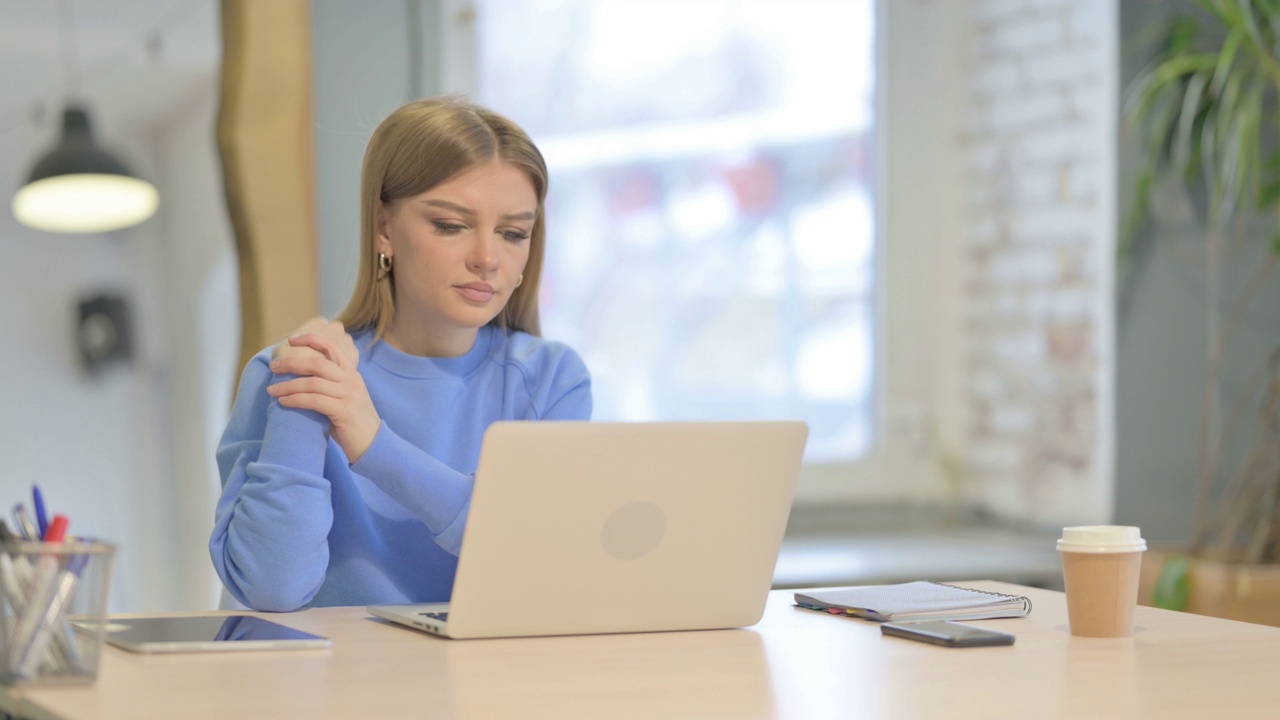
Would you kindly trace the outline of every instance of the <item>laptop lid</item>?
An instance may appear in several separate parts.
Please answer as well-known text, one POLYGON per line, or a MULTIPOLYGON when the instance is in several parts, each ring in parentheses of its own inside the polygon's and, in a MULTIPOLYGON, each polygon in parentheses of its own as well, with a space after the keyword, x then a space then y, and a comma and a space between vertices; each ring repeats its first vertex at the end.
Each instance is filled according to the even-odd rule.
POLYGON ((795 489, 809 427, 801 421, 632 423, 518 422, 493 423, 485 435, 449 613, 448 635, 458 638, 658 631, 740 627, 757 623, 762 615, 795 489))

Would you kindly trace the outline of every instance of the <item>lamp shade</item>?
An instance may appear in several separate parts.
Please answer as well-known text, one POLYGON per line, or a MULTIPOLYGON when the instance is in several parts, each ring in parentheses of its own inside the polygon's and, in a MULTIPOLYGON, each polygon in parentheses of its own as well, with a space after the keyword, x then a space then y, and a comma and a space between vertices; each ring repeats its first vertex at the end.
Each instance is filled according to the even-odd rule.
POLYGON ((26 226, 46 231, 66 233, 90 233, 105 232, 135 225, 151 217, 158 207, 158 192, 151 183, 133 176, 118 159, 101 148, 93 141, 87 112, 78 108, 69 108, 64 111, 63 134, 61 142, 36 163, 26 183, 13 197, 13 211, 16 218, 26 226))

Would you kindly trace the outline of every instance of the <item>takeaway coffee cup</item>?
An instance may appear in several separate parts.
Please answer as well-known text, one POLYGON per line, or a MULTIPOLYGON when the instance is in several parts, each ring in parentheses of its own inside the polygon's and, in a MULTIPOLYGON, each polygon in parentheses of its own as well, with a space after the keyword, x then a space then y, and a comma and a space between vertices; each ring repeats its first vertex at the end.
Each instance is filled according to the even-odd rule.
POLYGON ((1081 526, 1064 528, 1056 547, 1062 554, 1065 587, 1071 634, 1076 636, 1110 638, 1131 636, 1133 632, 1133 616, 1136 605, 1142 553, 1147 549, 1139 528, 1126 526, 1081 526))

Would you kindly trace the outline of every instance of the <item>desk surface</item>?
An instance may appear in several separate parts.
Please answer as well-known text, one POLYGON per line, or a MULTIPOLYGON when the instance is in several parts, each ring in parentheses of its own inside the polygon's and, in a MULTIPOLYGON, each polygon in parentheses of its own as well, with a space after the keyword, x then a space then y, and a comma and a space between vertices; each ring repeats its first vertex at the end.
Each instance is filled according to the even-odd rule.
POLYGON ((827 615, 792 607, 792 591, 773 591, 763 622, 746 630, 498 640, 448 641, 373 619, 360 608, 325 608, 270 618, 335 639, 332 650, 145 656, 108 648, 96 685, 76 688, 5 688, 0 694, 0 709, 34 718, 555 718, 973 718, 1276 717, 1280 712, 1280 629, 1139 607, 1134 638, 1114 640, 1072 638, 1068 633, 1064 597, 1059 593, 990 582, 971 582, 967 586, 1030 595, 1035 607, 1029 618, 974 622, 1017 634, 1013 647, 950 649, 882 636, 876 623, 827 615))

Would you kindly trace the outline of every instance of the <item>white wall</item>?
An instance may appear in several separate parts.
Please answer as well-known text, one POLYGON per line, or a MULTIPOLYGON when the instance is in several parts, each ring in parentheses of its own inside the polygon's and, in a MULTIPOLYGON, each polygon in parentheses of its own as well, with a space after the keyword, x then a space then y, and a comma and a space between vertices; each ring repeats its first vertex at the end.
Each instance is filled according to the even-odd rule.
POLYGON ((971 4, 969 62, 965 99, 965 174, 956 191, 964 194, 964 328, 969 348, 962 360, 966 494, 979 505, 1000 515, 1046 526, 1108 521, 1112 515, 1114 408, 1113 270, 1115 246, 1116 89, 1118 80, 1118 14, 1114 0, 985 0, 971 4))
POLYGON ((164 404, 171 427, 171 444, 165 450, 172 468, 161 484, 167 488, 172 526, 167 531, 163 584, 169 585, 168 604, 185 608, 213 607, 221 588, 208 556, 208 541, 220 486, 214 453, 228 417, 239 372, 240 311, 237 255, 223 197, 222 173, 214 144, 218 77, 211 75, 191 84, 185 97, 176 103, 176 111, 157 126, 149 142, 158 168, 156 177, 167 198, 154 229, 152 267, 163 312, 156 328, 167 344, 163 351, 164 404))
MULTIPOLYGON (((6 289, 0 307, 0 324, 6 340, 0 363, 0 456, 5 458, 0 474, 0 506, 6 518, 13 502, 30 504, 31 483, 41 484, 51 510, 69 515, 71 534, 103 538, 121 544, 112 607, 135 607, 147 592, 139 585, 146 570, 164 553, 161 544, 144 540, 159 537, 163 506, 149 499, 157 495, 162 464, 154 451, 165 444, 156 411, 152 378, 139 362, 90 379, 82 375, 73 342, 78 298, 101 290, 120 294, 131 302, 139 346, 155 342, 151 331, 140 318, 139 307, 151 290, 135 278, 144 251, 144 242, 132 233, 118 237, 49 235, 20 227, 9 212, 0 214, 0 285, 6 289)), ((29 168, 35 152, 17 151, 6 142, 0 162, 10 171, 29 168)), ((33 132, 25 134, 33 150, 43 147, 48 139, 33 132)))
POLYGON ((408 101, 435 91, 435 74, 419 60, 420 72, 411 72, 408 24, 425 22, 424 17, 434 18, 434 3, 417 0, 408 2, 356 4, 345 0, 315 0, 312 15, 318 224, 320 237, 321 296, 323 312, 332 317, 342 311, 354 287, 359 250, 359 182, 364 149, 376 126, 391 112, 408 101), (430 85, 416 89, 415 78, 429 77, 430 85))
MULTIPOLYGON (((40 482, 52 510, 69 515, 72 534, 102 538, 119 546, 110 607, 117 612, 211 608, 216 601, 215 579, 206 549, 217 483, 212 451, 227 416, 236 369, 239 312, 230 232, 226 220, 213 134, 217 74, 208 66, 183 76, 167 113, 143 119, 116 120, 127 113, 96 112, 95 132, 102 143, 119 154, 135 171, 156 183, 162 196, 159 214, 142 225, 110 235, 73 236, 43 233, 19 226, 8 211, 0 213, 0 329, 6 340, 0 361, 0 455, 0 508, 5 515, 13 502, 29 502, 31 482, 40 482), (119 293, 129 301, 132 318, 135 359, 91 379, 81 371, 73 342, 77 299, 101 291, 119 293)), ((13 127, 0 138, 0 187, 16 188, 35 160, 57 139, 59 119, 13 127)), ((213 7, 209 7, 208 32, 215 32, 213 7)))

